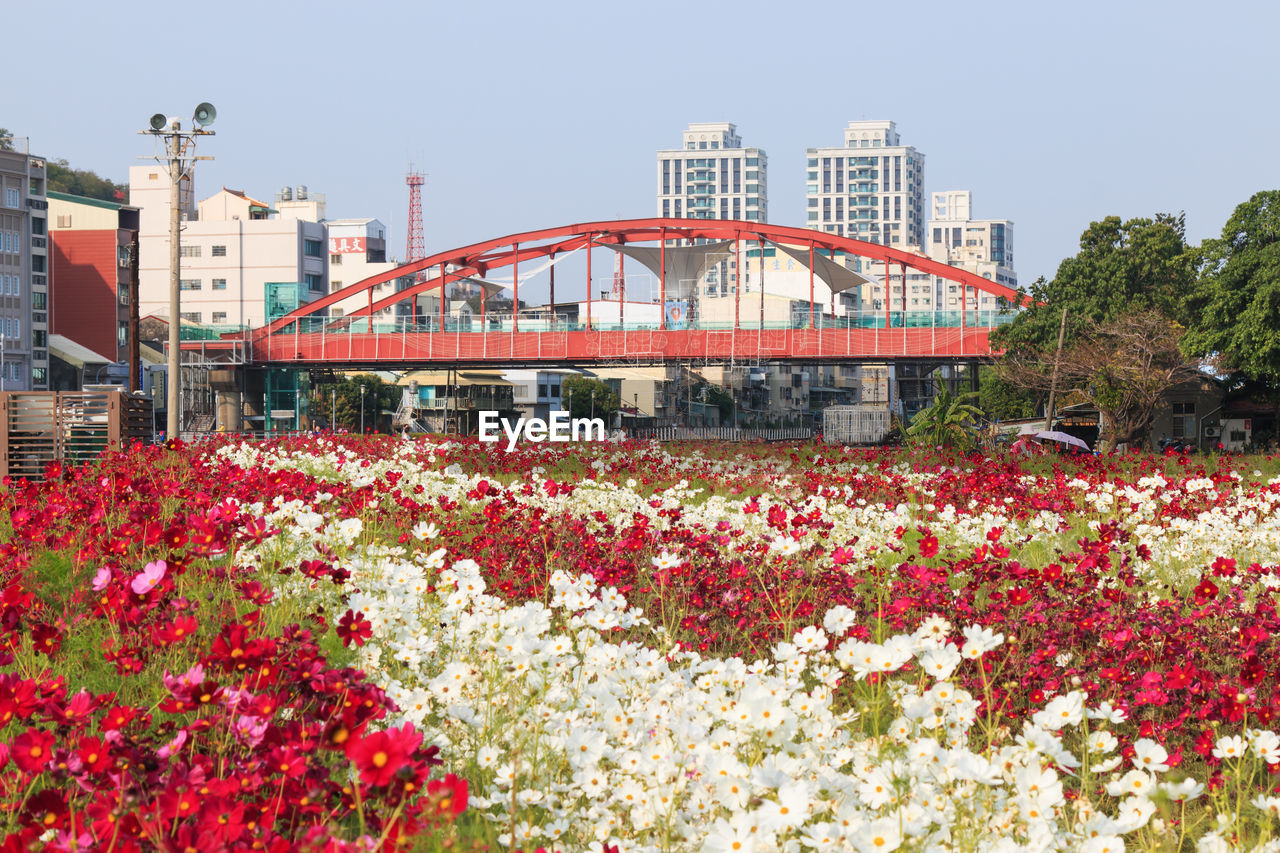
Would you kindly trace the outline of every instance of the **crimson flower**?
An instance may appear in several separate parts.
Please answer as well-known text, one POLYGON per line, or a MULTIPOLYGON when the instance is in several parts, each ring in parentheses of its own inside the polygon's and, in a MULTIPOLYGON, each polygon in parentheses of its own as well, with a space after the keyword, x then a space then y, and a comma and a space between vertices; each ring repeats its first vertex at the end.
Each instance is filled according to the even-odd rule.
POLYGON ((464 779, 460 779, 454 773, 449 773, 442 779, 428 781, 427 790, 427 795, 437 816, 446 818, 451 821, 456 819, 465 809, 468 801, 468 782, 464 779))
POLYGON ((15 764, 24 772, 33 773, 41 772, 49 764, 54 744, 54 737, 52 733, 31 728, 19 735, 12 742, 10 754, 15 764))
POLYGON ((936 536, 930 534, 923 537, 919 543, 920 553, 922 557, 929 558, 936 556, 939 549, 939 543, 936 536))
POLYGON ((398 771, 409 761, 412 754, 422 743, 422 735, 416 731, 411 723, 407 723, 401 728, 384 730, 362 737, 349 739, 345 751, 347 757, 355 763, 364 781, 371 786, 385 786, 395 778, 398 771))
POLYGON ((365 618, 362 612, 355 612, 349 608, 340 619, 336 630, 338 635, 342 640, 344 647, 354 642, 357 647, 362 646, 372 635, 372 623, 365 618))
POLYGON ((1219 588, 1210 580, 1206 576, 1194 590, 1195 599, 1197 603, 1203 603, 1214 598, 1219 593, 1219 588))

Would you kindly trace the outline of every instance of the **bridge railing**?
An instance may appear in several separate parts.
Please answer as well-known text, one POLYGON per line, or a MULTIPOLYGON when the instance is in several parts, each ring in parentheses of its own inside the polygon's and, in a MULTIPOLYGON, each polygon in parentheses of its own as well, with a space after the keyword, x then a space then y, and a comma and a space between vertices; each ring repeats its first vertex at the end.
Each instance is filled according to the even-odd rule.
MULTIPOLYGON (((281 335, 308 334, 392 334, 554 332, 587 331, 660 331, 658 319, 621 321, 593 318, 589 326, 584 319, 561 314, 554 317, 501 314, 474 315, 469 317, 446 316, 442 325, 439 314, 400 317, 392 319, 345 318, 305 317, 277 331, 281 335)), ((992 328, 1012 321, 1015 313, 991 310, 961 312, 954 311, 867 311, 838 316, 816 316, 814 326, 820 329, 950 328, 992 328)), ((766 320, 762 325, 758 318, 744 316, 736 327, 738 331, 809 329, 808 315, 798 315, 791 320, 766 320)), ((665 331, 734 331, 736 325, 731 321, 694 319, 667 324, 665 331)))

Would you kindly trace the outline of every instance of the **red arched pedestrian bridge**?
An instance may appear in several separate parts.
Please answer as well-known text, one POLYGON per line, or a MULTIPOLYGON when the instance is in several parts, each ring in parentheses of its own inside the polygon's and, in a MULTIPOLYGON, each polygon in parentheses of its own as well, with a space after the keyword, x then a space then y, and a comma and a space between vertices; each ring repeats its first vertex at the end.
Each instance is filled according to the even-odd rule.
POLYGON ((652 218, 582 223, 510 235, 438 253, 341 288, 247 333, 247 361, 267 367, 391 367, 442 364, 465 366, 659 362, 668 360, 813 362, 975 358, 989 355, 988 332, 1012 313, 974 309, 980 293, 1000 296, 1019 305, 1025 295, 981 276, 908 251, 807 229, 732 220, 652 218), (933 275, 958 286, 962 297, 954 310, 890 310, 891 301, 904 305, 909 272, 933 275), (555 273, 557 262, 585 249, 586 300, 557 301, 555 273), (884 295, 872 310, 837 304, 837 295, 865 284, 880 285, 884 295), (641 300, 627 300, 627 273, 618 274, 627 260, 648 270, 649 293, 641 300), (550 300, 540 308, 521 307, 520 293, 546 272, 550 279, 550 300), (853 271, 840 261, 850 257, 879 262, 883 282, 853 271), (622 254, 621 260, 593 273, 592 258, 603 248, 622 254), (376 286, 412 276, 408 286, 377 298, 376 286), (609 299, 592 299, 593 281, 613 284, 609 299), (327 309, 342 302, 349 306, 340 318, 329 317, 327 309), (420 311, 422 295, 433 297, 430 313, 420 311), (471 294, 465 311, 458 293, 471 294), (410 311, 392 307, 409 299, 410 311), (502 285, 488 279, 501 270, 502 285), (353 296, 361 307, 349 309, 353 296))

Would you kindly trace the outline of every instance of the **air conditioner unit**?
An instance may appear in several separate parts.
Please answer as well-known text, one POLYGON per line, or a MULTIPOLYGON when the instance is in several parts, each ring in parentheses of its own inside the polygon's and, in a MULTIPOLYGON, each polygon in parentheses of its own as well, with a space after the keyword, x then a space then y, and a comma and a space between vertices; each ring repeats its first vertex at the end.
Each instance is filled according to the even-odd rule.
POLYGON ((1207 438, 1214 438, 1221 435, 1221 427, 1205 427, 1204 433, 1207 438))

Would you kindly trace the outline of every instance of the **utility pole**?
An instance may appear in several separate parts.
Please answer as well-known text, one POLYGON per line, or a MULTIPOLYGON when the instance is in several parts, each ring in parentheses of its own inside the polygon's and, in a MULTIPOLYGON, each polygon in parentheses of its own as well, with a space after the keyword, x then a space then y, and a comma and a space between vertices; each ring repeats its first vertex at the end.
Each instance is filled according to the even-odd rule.
POLYGON ((1051 430, 1054 411, 1056 391, 1056 385, 1059 369, 1060 356, 1064 341, 1067 308, 1064 307, 1062 314, 1053 371, 1051 379, 1051 388, 1046 410, 1045 431, 1051 430))
POLYGON ((163 156, 157 155, 156 159, 166 161, 169 167, 170 189, 170 284, 166 406, 167 414, 166 437, 170 439, 178 438, 181 426, 180 413, 180 321, 180 185, 183 179, 189 179, 195 162, 213 158, 195 155, 197 137, 215 134, 206 128, 214 122, 217 113, 212 104, 204 102, 195 107, 192 130, 182 131, 180 119, 167 117, 159 112, 150 118, 150 130, 139 132, 164 139, 165 149, 163 156))

